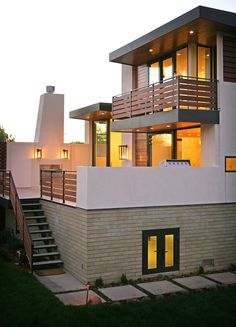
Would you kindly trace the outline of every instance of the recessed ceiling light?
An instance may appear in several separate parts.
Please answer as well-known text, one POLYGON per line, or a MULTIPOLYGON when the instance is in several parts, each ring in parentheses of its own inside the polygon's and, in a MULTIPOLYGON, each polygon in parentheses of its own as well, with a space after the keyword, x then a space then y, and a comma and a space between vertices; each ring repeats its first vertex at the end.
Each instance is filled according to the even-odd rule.
POLYGON ((171 127, 169 126, 171 125, 166 125, 167 128, 171 127))
POLYGON ((138 129, 135 131, 139 132, 141 130, 138 129))
POLYGON ((149 50, 150 54, 151 53, 154 51, 151 47, 149 50))
POLYGON ((177 53, 177 56, 180 56, 181 54, 182 53, 177 53))
POLYGON ((191 30, 190 29, 189 34, 193 35, 191 34, 194 34, 194 32, 195 31, 191 30))
POLYGON ((153 130, 155 128, 151 127, 150 126, 150 130, 153 130))

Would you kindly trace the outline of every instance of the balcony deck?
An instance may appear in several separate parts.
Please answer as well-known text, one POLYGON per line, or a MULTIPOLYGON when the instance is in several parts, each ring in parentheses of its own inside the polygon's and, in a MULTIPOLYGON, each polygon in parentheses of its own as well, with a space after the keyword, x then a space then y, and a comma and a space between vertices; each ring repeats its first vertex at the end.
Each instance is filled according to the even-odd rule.
POLYGON ((182 125, 191 126, 202 123, 215 124, 219 124, 219 112, 217 106, 217 81, 178 76, 171 79, 147 86, 147 87, 136 89, 124 94, 113 97, 112 110, 112 117, 113 121, 112 126, 112 131, 123 131, 146 132, 149 128, 157 130, 164 129, 166 124, 173 124, 172 128, 185 127, 182 125), (137 130, 141 128, 143 130, 137 130))

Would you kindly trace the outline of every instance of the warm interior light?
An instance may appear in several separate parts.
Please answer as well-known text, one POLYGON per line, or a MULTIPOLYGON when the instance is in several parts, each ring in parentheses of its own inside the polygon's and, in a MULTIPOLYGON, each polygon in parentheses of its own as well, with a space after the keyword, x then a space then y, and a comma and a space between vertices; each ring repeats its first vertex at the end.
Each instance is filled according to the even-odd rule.
POLYGON ((191 30, 190 29, 189 34, 193 35, 191 34, 194 34, 194 32, 195 31, 191 30))
POLYGON ((38 148, 35 150, 35 158, 37 159, 41 159, 42 157, 42 149, 38 148))
POLYGON ((61 158, 64 159, 68 159, 69 157, 69 153, 68 149, 62 149, 61 154, 61 158))
POLYGON ((119 159, 122 160, 127 160, 128 158, 128 145, 119 145, 119 159))

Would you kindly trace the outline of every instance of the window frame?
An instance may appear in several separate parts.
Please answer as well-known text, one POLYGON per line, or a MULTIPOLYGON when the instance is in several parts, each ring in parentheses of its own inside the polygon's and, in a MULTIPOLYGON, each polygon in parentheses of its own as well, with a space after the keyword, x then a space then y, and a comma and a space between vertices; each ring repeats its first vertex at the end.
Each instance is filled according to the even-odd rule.
POLYGON ((179 269, 180 262, 179 261, 180 256, 179 252, 180 248, 180 229, 178 228, 169 228, 165 229, 158 229, 146 230, 142 231, 142 275, 159 273, 173 271, 178 271, 179 269), (160 266, 157 268, 148 269, 148 243, 147 241, 149 236, 157 236, 158 242, 157 240, 159 246, 157 248, 162 247, 161 249, 162 255, 160 259, 160 266), (165 267, 165 235, 170 235, 168 234, 173 234, 174 236, 174 265, 171 267, 165 267))
POLYGON ((227 170, 227 167, 226 169, 227 165, 227 159, 234 158, 236 159, 236 156, 225 156, 225 172, 230 173, 236 173, 236 170, 227 170))

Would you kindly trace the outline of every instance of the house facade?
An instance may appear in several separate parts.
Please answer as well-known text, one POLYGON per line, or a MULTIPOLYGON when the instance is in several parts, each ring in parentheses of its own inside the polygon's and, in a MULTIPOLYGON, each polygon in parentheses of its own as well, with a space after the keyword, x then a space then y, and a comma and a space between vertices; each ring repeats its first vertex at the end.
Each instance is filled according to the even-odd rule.
MULTIPOLYGON (((58 245, 65 268, 81 280, 93 282, 100 277, 106 282, 117 281, 124 272, 129 280, 157 276, 161 274, 178 274, 196 272, 200 266, 207 270, 227 269, 229 265, 236 262, 236 139, 236 14, 200 6, 149 33, 110 53, 110 61, 122 65, 122 94, 114 96, 111 103, 99 103, 71 111, 70 118, 85 120, 88 143, 78 150, 76 160, 72 150, 61 142, 57 149, 67 150, 68 157, 63 161, 68 168, 77 171, 76 197, 75 204, 55 202, 44 187, 41 193, 41 203, 58 245)), ((58 97, 54 93, 43 97, 58 97)), ((42 135, 37 126, 36 135, 42 135)), ((45 165, 56 164, 49 160, 45 165)))

